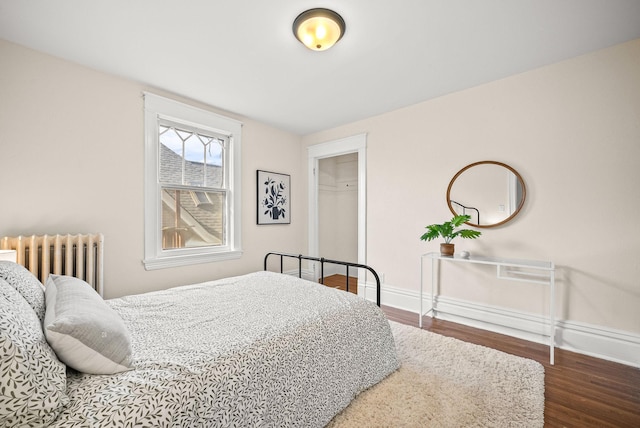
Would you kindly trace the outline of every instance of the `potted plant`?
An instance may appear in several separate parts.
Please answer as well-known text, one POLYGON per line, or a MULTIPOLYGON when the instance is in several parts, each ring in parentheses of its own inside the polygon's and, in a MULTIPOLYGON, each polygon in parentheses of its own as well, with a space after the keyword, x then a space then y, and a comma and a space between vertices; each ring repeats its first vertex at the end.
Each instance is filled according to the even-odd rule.
POLYGON ((481 235, 480 231, 468 229, 456 229, 464 223, 470 220, 472 216, 466 215, 456 215, 449 221, 445 222, 442 224, 433 224, 425 227, 429 230, 420 237, 421 240, 430 241, 440 237, 444 238, 444 243, 440 243, 440 251, 442 256, 453 256, 454 252, 454 244, 450 243, 453 239, 459 236, 465 239, 475 239, 481 235))

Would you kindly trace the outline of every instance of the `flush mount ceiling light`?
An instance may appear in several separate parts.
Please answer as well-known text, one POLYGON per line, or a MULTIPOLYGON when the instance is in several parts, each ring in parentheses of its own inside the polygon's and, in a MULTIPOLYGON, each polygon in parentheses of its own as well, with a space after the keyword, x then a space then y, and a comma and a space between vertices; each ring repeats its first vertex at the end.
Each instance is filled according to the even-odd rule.
POLYGON ((342 17, 332 10, 321 8, 314 8, 301 13, 295 20, 293 24, 293 32, 297 39, 307 47, 312 50, 321 51, 328 49, 341 39, 344 34, 346 28, 345 23, 342 17))

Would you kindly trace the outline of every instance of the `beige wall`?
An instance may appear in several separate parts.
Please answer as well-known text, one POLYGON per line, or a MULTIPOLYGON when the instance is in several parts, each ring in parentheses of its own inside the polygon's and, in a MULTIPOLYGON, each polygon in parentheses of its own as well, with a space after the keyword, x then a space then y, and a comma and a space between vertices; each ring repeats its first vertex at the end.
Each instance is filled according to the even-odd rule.
MULTIPOLYGON (((527 185, 527 203, 517 219, 498 229, 485 229, 479 241, 456 241, 458 251, 465 249, 473 253, 555 261, 558 266, 559 318, 640 333, 640 229, 632 215, 640 210, 640 39, 618 46, 304 138, 302 148, 299 137, 233 114, 243 122, 243 258, 238 260, 147 272, 142 266, 143 248, 143 120, 141 91, 146 90, 177 98, 137 83, 101 73, 0 40, 0 181, 1 185, 0 235, 101 231, 106 235, 105 296, 113 297, 221 277, 260 269, 265 251, 307 252, 306 146, 367 132, 367 262, 385 275, 385 285, 412 290, 419 288, 419 254, 437 250, 437 243, 418 241, 425 225, 451 217, 444 198, 449 179, 462 167, 478 160, 498 160, 518 169, 527 185), (263 169, 292 174, 292 224, 287 226, 256 226, 255 169, 263 169)), ((535 285, 496 282, 492 271, 455 269, 446 272, 444 294, 466 300, 534 312, 544 311, 546 299, 535 285)))
MULTIPOLYGON (((262 269, 262 257, 268 250, 304 252, 304 235, 306 220, 305 189, 299 182, 304 171, 300 161, 300 137, 236 115, 229 116, 243 121, 242 174, 243 243, 244 255, 238 260, 151 271, 145 271, 141 263, 143 253, 143 89, 183 101, 170 94, 113 76, 101 73, 0 40, 0 181, 2 200, 0 212, 0 235, 102 232, 105 236, 105 294, 107 298, 218 278, 262 269), (285 226, 256 226, 256 168, 291 174, 292 182, 292 224, 285 226)), ((200 107, 220 111, 195 103, 200 107)))
MULTIPOLYGON (((559 318, 640 333, 640 228, 635 214, 640 210, 640 39, 621 45, 327 131, 304 137, 305 146, 367 132, 367 262, 386 277, 386 286, 417 290, 419 283, 419 256, 427 251, 437 251, 438 243, 418 241, 425 225, 451 218, 444 198, 450 178, 465 165, 479 160, 497 160, 508 164, 520 172, 527 186, 527 201, 519 217, 501 228, 483 230, 483 236, 477 241, 456 240, 457 251, 465 249, 478 254, 553 261, 557 264, 559 318)), ((538 286, 495 280, 495 271, 474 267, 468 273, 459 264, 443 273, 443 294, 456 298, 537 313, 546 310, 546 294, 538 286)))

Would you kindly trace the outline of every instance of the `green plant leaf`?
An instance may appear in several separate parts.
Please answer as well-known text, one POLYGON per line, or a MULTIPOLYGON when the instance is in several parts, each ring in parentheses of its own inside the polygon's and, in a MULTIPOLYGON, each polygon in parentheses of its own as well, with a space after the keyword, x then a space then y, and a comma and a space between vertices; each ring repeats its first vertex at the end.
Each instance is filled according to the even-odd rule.
POLYGON ((420 238, 421 240, 430 241, 435 239, 439 237, 440 235, 439 231, 433 228, 427 227, 428 231, 421 236, 420 238))
POLYGON ((470 239, 475 239, 481 235, 481 232, 473 230, 468 229, 464 229, 459 231, 459 234, 461 238, 470 239))
POLYGON ((458 227, 464 223, 468 222, 471 218, 471 216, 469 215, 455 215, 451 221, 451 223, 454 227, 458 227))
POLYGON ((473 230, 467 229, 456 230, 456 228, 467 222, 472 218, 468 215, 456 215, 449 221, 439 224, 433 224, 425 227, 429 230, 420 237, 421 240, 430 241, 439 237, 443 238, 445 243, 450 243, 455 237, 459 236, 466 239, 474 239, 480 236, 481 232, 473 230))

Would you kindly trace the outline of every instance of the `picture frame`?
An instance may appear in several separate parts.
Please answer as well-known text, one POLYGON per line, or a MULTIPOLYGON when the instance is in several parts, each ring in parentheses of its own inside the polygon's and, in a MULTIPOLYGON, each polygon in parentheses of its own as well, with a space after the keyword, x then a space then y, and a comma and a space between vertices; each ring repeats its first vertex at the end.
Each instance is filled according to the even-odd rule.
POLYGON ((261 170, 257 170, 257 225, 282 224, 290 224, 291 217, 290 200, 290 186, 291 184, 290 175, 261 170))

